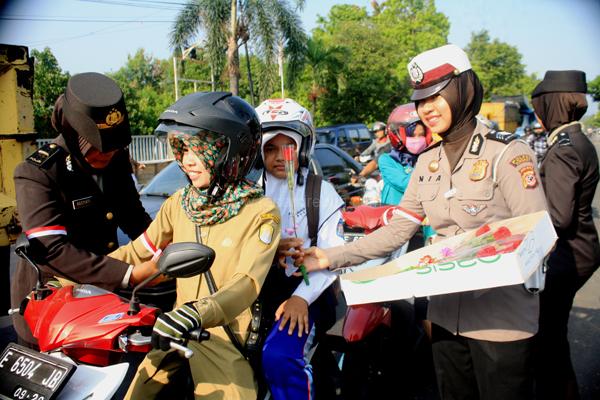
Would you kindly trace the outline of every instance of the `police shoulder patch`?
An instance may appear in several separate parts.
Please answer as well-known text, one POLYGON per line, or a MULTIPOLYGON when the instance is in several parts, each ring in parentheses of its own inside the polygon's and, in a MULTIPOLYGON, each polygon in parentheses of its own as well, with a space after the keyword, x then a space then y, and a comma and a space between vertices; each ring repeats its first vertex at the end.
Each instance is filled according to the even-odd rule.
POLYGON ((57 159, 57 155, 61 152, 62 148, 54 143, 48 143, 29 156, 26 160, 30 163, 37 166, 41 168, 47 169, 51 166, 53 161, 57 159))
POLYGON ((571 140, 569 134, 566 132, 563 132, 559 133, 557 138, 556 141, 557 141, 559 146, 572 146, 571 140))
POLYGON ((505 144, 507 144, 519 137, 515 134, 514 134, 507 132, 491 130, 486 136, 487 139, 496 141, 501 142, 505 144))

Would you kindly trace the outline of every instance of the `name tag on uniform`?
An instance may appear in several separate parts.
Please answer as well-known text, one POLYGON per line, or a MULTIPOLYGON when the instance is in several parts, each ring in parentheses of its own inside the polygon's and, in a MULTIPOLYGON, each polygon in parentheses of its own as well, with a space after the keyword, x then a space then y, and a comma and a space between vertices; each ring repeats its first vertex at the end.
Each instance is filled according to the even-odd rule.
POLYGON ((93 201, 93 200, 92 196, 88 196, 80 199, 76 199, 72 201, 72 205, 74 210, 76 210, 84 208, 92 205, 93 201))

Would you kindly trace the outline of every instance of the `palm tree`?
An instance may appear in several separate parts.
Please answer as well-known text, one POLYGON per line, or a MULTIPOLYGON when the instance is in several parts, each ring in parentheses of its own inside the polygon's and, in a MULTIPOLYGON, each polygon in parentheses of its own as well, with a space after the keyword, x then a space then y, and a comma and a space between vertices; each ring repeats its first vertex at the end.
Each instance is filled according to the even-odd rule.
MULTIPOLYGON (((316 115, 318 98, 326 93, 326 79, 332 72, 341 70, 343 63, 343 58, 347 49, 337 46, 326 47, 321 39, 310 38, 307 43, 307 46, 303 61, 307 68, 311 79, 311 88, 308 96, 312 106, 312 110, 313 119, 316 115)), ((338 76, 339 80, 342 77, 338 76)))
POLYGON ((171 45, 175 48, 186 48, 202 37, 214 75, 218 76, 226 68, 230 84, 230 91, 237 96, 239 92, 240 69, 238 48, 249 40, 267 68, 272 71, 276 61, 278 43, 284 43, 288 69, 295 71, 302 58, 302 54, 305 48, 306 36, 301 26, 297 12, 304 4, 304 0, 296 0, 294 8, 285 0, 189 0, 177 17, 170 36, 171 45))

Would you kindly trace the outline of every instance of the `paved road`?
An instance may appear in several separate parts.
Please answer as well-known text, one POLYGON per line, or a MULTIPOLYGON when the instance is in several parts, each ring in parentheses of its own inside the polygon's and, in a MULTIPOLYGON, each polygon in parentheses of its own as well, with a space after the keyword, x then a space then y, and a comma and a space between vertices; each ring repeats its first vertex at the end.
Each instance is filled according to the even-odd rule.
MULTIPOLYGON (((571 344, 571 353, 580 389, 582 400, 600 399, 600 269, 595 274, 578 293, 575 299, 570 319, 570 329, 569 336, 571 344)), ((9 317, 0 317, 0 350, 4 348, 6 342, 14 340, 14 332, 11 327, 9 317)), ((598 230, 600 231, 600 187, 596 193, 593 205, 595 210, 594 219, 598 230)), ((597 150, 600 155, 600 137, 594 141, 597 150)), ((10 262, 14 265, 14 256, 10 262)))

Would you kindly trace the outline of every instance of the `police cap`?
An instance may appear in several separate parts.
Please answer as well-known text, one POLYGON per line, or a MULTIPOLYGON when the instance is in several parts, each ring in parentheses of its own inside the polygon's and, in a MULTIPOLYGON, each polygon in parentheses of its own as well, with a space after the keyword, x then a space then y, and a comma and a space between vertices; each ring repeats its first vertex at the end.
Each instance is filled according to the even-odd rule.
POLYGON ((537 85, 532 94, 532 98, 546 93, 559 92, 564 92, 587 93, 586 75, 584 71, 572 70, 554 71, 550 70, 545 73, 544 79, 537 85))
POLYGON ((471 69, 471 65, 467 55, 462 49, 453 44, 449 44, 423 52, 412 59, 407 66, 412 86, 414 90, 410 100, 416 101, 424 99, 437 93, 443 89, 450 81, 453 77, 458 75, 463 72, 471 69))
POLYGON ((64 97, 63 111, 66 119, 72 128, 95 148, 103 153, 126 147, 131 141, 130 126, 122 92, 116 83, 111 79, 99 73, 90 72, 74 75, 69 79, 64 97))

